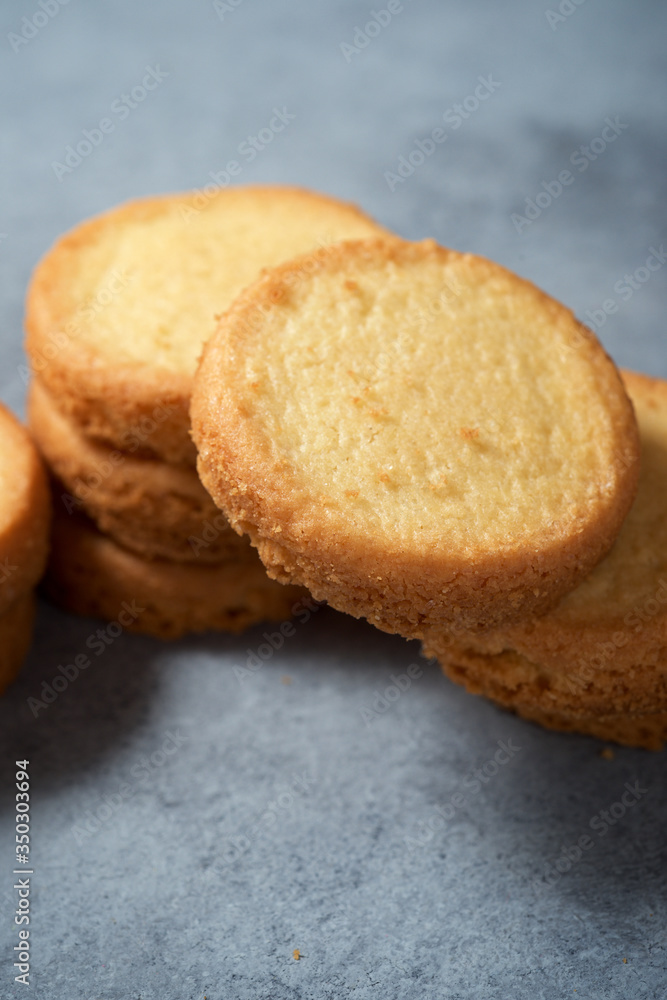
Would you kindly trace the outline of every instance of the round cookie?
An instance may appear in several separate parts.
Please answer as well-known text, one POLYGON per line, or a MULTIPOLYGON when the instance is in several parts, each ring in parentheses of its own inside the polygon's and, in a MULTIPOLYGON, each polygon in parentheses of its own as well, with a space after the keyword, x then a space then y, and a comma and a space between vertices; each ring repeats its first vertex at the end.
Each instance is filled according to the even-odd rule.
POLYGON ((150 460, 97 443, 83 435, 74 422, 60 412, 54 399, 39 378, 33 378, 29 391, 28 410, 32 433, 50 468, 63 487, 54 493, 54 501, 68 511, 81 510, 91 517, 102 531, 109 534, 122 545, 148 558, 158 557, 180 561, 218 562, 239 557, 249 545, 233 531, 202 485, 194 469, 185 465, 171 465, 159 460, 150 460))
POLYGON ((13 602, 0 618, 0 695, 16 677, 25 659, 31 644, 35 609, 35 602, 33 592, 26 594, 13 602))
POLYGON ((216 565, 177 563, 166 560, 145 560, 118 545, 81 515, 68 516, 56 511, 50 560, 45 582, 46 593, 59 606, 79 614, 116 620, 124 609, 130 620, 123 623, 128 630, 167 639, 210 629, 237 633, 258 622, 283 620, 291 616, 293 606, 304 593, 295 587, 283 587, 269 579, 255 553, 250 549, 243 558, 216 565))
POLYGON ((50 499, 46 474, 40 457, 26 429, 8 409, 0 404, 0 615, 36 584, 43 572, 47 556, 50 515, 50 499))
POLYGON ((57 399, 61 409, 79 423, 85 433, 124 449, 128 434, 147 421, 155 425, 146 447, 170 463, 195 462, 195 452, 189 433, 188 409, 193 377, 202 345, 213 329, 216 315, 227 309, 239 292, 259 275, 261 269, 309 251, 314 263, 328 255, 328 245, 342 239, 378 235, 387 232, 353 206, 319 194, 288 187, 239 187, 203 193, 187 193, 130 202, 80 225, 61 238, 37 266, 28 293, 26 312, 27 347, 33 369, 57 399))
POLYGON ((576 590, 564 597, 557 608, 541 618, 485 634, 429 632, 424 639, 424 654, 438 658, 448 676, 473 692, 483 694, 530 717, 568 717, 576 729, 586 717, 635 716, 667 710, 667 382, 624 371, 623 378, 635 406, 641 434, 642 468, 637 497, 611 552, 576 590))
POLYGON ((301 259, 275 268, 239 297, 205 347, 196 381, 191 412, 201 480, 237 530, 248 533, 272 577, 308 586, 315 597, 391 632, 419 638, 427 628, 457 626, 473 629, 503 624, 549 608, 584 577, 611 546, 634 497, 638 474, 638 435, 633 411, 616 369, 596 339, 569 311, 524 280, 487 260, 426 243, 378 240, 340 243, 303 279, 301 259))

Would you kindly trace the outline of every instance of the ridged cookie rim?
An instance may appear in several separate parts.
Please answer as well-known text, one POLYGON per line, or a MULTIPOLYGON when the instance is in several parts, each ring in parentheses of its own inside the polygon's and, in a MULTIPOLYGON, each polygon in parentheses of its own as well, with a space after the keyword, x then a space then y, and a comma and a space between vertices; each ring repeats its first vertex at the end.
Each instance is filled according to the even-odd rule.
MULTIPOLYGON (((63 329, 71 317, 53 294, 67 278, 67 253, 83 246, 106 227, 159 215, 164 209, 181 206, 184 211, 198 211, 197 199, 202 198, 199 191, 186 191, 129 200, 79 223, 57 239, 36 265, 26 296, 25 343, 32 366, 58 398, 62 408, 82 426, 87 434, 122 449, 127 432, 144 420, 155 419, 156 409, 166 413, 152 439, 152 448, 156 455, 170 462, 194 465, 197 453, 190 437, 189 404, 193 381, 192 376, 143 364, 117 364, 110 380, 108 368, 97 363, 95 350, 71 339, 62 348, 48 338, 63 329), (52 358, 45 357, 45 346, 52 341, 57 350, 52 358)), ((256 199, 293 196, 302 201, 324 203, 352 213, 377 228, 378 232, 387 232, 357 205, 295 185, 240 185, 221 189, 209 196, 208 201, 250 196, 256 199)), ((216 324, 212 316, 211 333, 216 324)))
POLYGON ((172 465, 159 459, 148 459, 114 449, 86 437, 70 418, 61 413, 54 399, 39 378, 33 377, 29 389, 27 406, 29 423, 35 440, 54 478, 52 485, 54 502, 69 513, 74 510, 86 512, 102 532, 109 534, 122 545, 150 558, 162 558, 190 562, 218 562, 236 553, 240 555, 244 543, 225 521, 224 517, 205 490, 194 468, 172 465))
POLYGON ((261 564, 251 549, 243 559, 217 564, 178 563, 162 559, 148 560, 126 549, 98 530, 90 520, 74 513, 70 518, 60 514, 55 517, 51 557, 43 585, 44 592, 57 606, 77 614, 115 620, 125 604, 142 608, 124 627, 129 631, 166 639, 177 639, 187 634, 212 630, 236 634, 261 621, 287 620, 303 592, 292 587, 283 588, 267 578, 261 564), (83 575, 77 572, 77 557, 82 559, 83 575), (242 578, 245 582, 245 596, 240 596, 242 578))
POLYGON ((369 620, 382 629, 420 638, 425 626, 462 622, 475 629, 518 620, 531 610, 541 615, 577 584, 610 548, 634 499, 639 473, 639 438, 634 412, 615 365, 592 332, 576 320, 575 314, 529 282, 489 260, 439 247, 432 239, 417 244, 392 238, 340 242, 310 272, 341 266, 345 270, 357 259, 395 262, 434 254, 444 260, 454 258, 497 275, 498 271, 536 294, 547 310, 571 326, 578 347, 588 352, 592 376, 599 385, 609 386, 610 406, 617 443, 615 473, 617 480, 614 500, 598 511, 585 532, 574 532, 565 545, 559 538, 540 552, 517 560, 513 572, 508 572, 508 556, 483 553, 476 567, 456 565, 424 552, 417 561, 408 553, 391 552, 397 571, 395 611, 388 614, 373 578, 385 575, 387 552, 373 552, 348 535, 345 521, 336 521, 336 537, 323 544, 303 517, 296 519, 291 499, 297 488, 278 465, 281 460, 254 442, 239 413, 243 402, 221 391, 222 372, 230 370, 229 359, 254 320, 258 329, 263 312, 277 306, 295 277, 303 270, 303 257, 272 268, 240 295, 221 320, 202 352, 191 407, 194 439, 199 450, 198 467, 201 480, 237 530, 249 533, 269 572, 277 578, 305 584, 317 599, 325 599, 338 609, 369 620), (441 596, 435 618, 433 595, 443 593, 448 588, 447 599, 458 611, 446 613, 441 596), (552 584, 545 598, 543 591, 543 572, 551 573, 552 584), (488 580, 501 581, 500 591, 492 595, 488 580), (356 589, 354 596, 344 593, 356 589))
MULTIPOLYGON (((605 622, 595 621, 587 625, 560 617, 558 606, 541 618, 479 635, 429 633, 424 640, 425 653, 439 659, 452 679, 462 678, 464 671, 470 680, 470 689, 481 690, 485 687, 508 699, 506 703, 527 710, 559 712, 578 717, 589 712, 601 713, 610 711, 649 712, 662 697, 667 708, 667 605, 643 623, 641 633, 621 643, 621 635, 628 639, 627 610, 605 622), (525 674, 520 686, 512 685, 510 691, 501 681, 503 670, 525 674)), ((656 394, 662 398, 667 420, 667 380, 623 369, 622 377, 631 395, 643 393, 656 394)), ((604 571, 602 563, 596 571, 604 571)))

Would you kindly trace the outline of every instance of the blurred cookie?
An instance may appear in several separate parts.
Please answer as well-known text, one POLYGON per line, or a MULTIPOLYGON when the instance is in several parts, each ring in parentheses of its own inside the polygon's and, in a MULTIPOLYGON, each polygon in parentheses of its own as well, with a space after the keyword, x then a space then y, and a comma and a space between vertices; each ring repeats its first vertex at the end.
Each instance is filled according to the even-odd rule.
POLYGON ((16 678, 31 645, 35 606, 33 591, 14 601, 0 617, 0 694, 16 678))
POLYGON ((256 554, 250 549, 243 558, 215 565, 179 563, 160 559, 146 560, 120 546, 97 530, 92 522, 80 515, 71 516, 56 510, 50 562, 45 582, 45 591, 56 604, 75 613, 112 620, 118 619, 121 611, 125 612, 124 626, 129 630, 168 639, 209 629, 237 633, 258 622, 283 620, 290 617, 292 607, 303 594, 298 588, 284 587, 269 580, 256 554))
POLYGON ((484 259, 444 249, 433 242, 353 241, 336 246, 305 275, 303 257, 271 270, 237 299, 204 349, 193 396, 192 420, 202 482, 237 530, 248 533, 272 577, 307 586, 315 597, 389 631, 420 638, 426 629, 456 625, 471 629, 495 626, 545 611, 583 579, 612 545, 635 494, 638 475, 638 434, 633 411, 616 369, 592 333, 581 326, 567 309, 519 277, 484 259))
POLYGON ((667 382, 624 371, 623 377, 636 409, 641 433, 642 467, 637 498, 610 553, 575 591, 564 597, 556 609, 541 618, 485 634, 430 632, 424 637, 424 652, 439 659, 447 675, 475 693, 483 694, 531 718, 558 718, 571 729, 591 732, 592 721, 615 717, 614 726, 626 725, 623 720, 667 710, 667 382))
POLYGON ((547 713, 525 710, 517 710, 519 715, 542 726, 559 731, 588 735, 604 741, 651 750, 662 750, 667 740, 667 711, 635 715, 585 716, 571 717, 553 712, 547 713))
POLYGON ((30 387, 28 408, 30 425, 35 439, 50 468, 64 487, 53 499, 69 513, 75 510, 83 511, 93 519, 99 528, 124 546, 148 558, 160 557, 175 560, 217 562, 240 555, 250 544, 233 531, 204 488, 192 467, 143 458, 95 442, 81 433, 74 421, 61 413, 54 399, 39 378, 34 378, 30 387))
POLYGON ((42 575, 47 557, 50 514, 50 499, 46 474, 40 457, 26 429, 8 409, 0 404, 0 615, 5 613, 12 604, 32 589, 42 575))
POLYGON ((216 315, 227 309, 240 291, 257 277, 261 270, 309 250, 312 259, 303 263, 304 275, 328 254, 328 244, 347 238, 379 235, 387 232, 353 206, 306 190, 286 187, 241 187, 213 191, 206 200, 201 194, 189 193, 133 201, 79 225, 60 239, 37 266, 28 293, 26 313, 27 347, 32 367, 57 400, 62 411, 75 419, 85 433, 124 450, 129 436, 148 424, 152 429, 144 443, 146 451, 173 463, 195 462, 195 452, 189 433, 188 409, 193 377, 202 345, 214 328, 216 315))

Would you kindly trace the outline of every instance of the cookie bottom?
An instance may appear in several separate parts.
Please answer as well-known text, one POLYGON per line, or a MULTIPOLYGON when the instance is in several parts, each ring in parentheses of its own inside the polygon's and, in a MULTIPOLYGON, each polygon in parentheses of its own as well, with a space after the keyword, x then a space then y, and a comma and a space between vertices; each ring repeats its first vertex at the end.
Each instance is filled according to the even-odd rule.
POLYGON ((667 711, 633 715, 622 715, 570 717, 554 713, 548 713, 520 710, 516 709, 517 714, 526 719, 537 723, 547 728, 560 731, 578 733, 589 735, 604 741, 656 751, 662 750, 667 740, 667 711))
POLYGON ((235 533, 201 484, 194 467, 170 464, 106 446, 89 438, 73 420, 60 412, 57 402, 37 377, 32 379, 28 409, 32 432, 57 482, 53 489, 54 503, 68 513, 78 511, 90 517, 102 532, 110 535, 120 544, 146 558, 217 563, 236 556, 240 549, 249 547, 249 542, 235 533))
POLYGON ((304 592, 298 588, 281 586, 268 578, 257 556, 250 548, 242 558, 214 565, 180 563, 162 559, 147 560, 123 548, 97 530, 93 523, 79 515, 58 514, 55 519, 50 562, 44 584, 46 594, 62 608, 80 614, 119 622, 126 630, 172 640, 187 633, 214 630, 237 633, 260 621, 281 621, 291 617, 293 607, 304 592))
POLYGON ((35 601, 33 591, 17 599, 0 618, 0 693, 4 692, 8 685, 15 679, 19 672, 31 645, 35 610, 35 601))
MULTIPOLYGON (((667 739, 667 702, 656 694, 651 711, 631 712, 614 711, 613 703, 609 705, 609 710, 594 714, 574 714, 553 709, 544 709, 523 703, 517 697, 515 692, 494 682, 484 683, 478 670, 472 676, 461 662, 440 662, 441 668, 449 679, 465 688, 471 693, 482 696, 526 719, 553 730, 589 735, 605 741, 652 750, 661 750, 667 739)), ((481 659, 477 655, 476 663, 481 659)))

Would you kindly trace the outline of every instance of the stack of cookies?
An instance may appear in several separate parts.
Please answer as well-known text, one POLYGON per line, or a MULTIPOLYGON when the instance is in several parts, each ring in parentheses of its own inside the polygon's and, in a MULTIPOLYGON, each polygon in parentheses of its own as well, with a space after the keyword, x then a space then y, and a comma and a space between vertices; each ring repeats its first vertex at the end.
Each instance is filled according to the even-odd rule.
POLYGON ((33 374, 29 397, 30 426, 53 476, 55 518, 47 590, 64 608, 113 619, 124 601, 132 601, 142 609, 131 628, 166 638, 209 628, 237 631, 256 621, 287 618, 299 592, 270 581, 248 539, 235 534, 200 482, 195 467, 196 452, 190 436, 189 403, 198 356, 216 318, 264 268, 305 253, 297 282, 307 277, 338 240, 385 235, 385 231, 354 207, 323 196, 288 188, 241 188, 149 199, 131 203, 83 224, 64 236, 38 265, 29 290, 27 304, 27 346, 33 374))
POLYGON ((71 610, 113 618, 126 600, 142 608, 133 628, 166 637, 207 628, 237 630, 263 618, 286 618, 300 589, 383 630, 418 639, 451 678, 542 724, 651 748, 667 739, 667 384, 616 369, 597 340, 567 309, 515 275, 480 257, 395 238, 351 206, 298 189, 240 188, 134 202, 79 227, 59 242, 38 267, 28 296, 27 343, 34 374, 29 403, 31 425, 54 478, 56 518, 47 586, 54 598, 71 610))
POLYGON ((624 371, 623 376, 638 417, 642 447, 642 467, 637 498, 611 552, 580 585, 546 615, 497 630, 468 635, 431 632, 424 638, 425 653, 437 657, 448 675, 468 688, 551 728, 584 732, 606 740, 659 749, 667 737, 667 382, 624 371))
POLYGON ((34 614, 34 589, 43 572, 47 557, 50 514, 50 501, 47 478, 40 457, 26 430, 7 409, 0 405, 0 692, 12 681, 18 671, 30 645, 34 614))
POLYGON ((191 414, 202 482, 235 528, 247 532, 272 578, 306 586, 315 597, 390 632, 422 640, 427 655, 436 655, 450 677, 547 726, 586 732, 633 745, 659 747, 667 736, 667 384, 626 373, 625 382, 592 333, 561 305, 495 263, 425 243, 380 239, 344 243, 319 262, 307 281, 294 281, 303 266, 298 259, 276 267, 241 294, 207 343, 195 382, 191 414), (639 429, 628 391, 637 407, 643 452, 641 483, 639 429))

